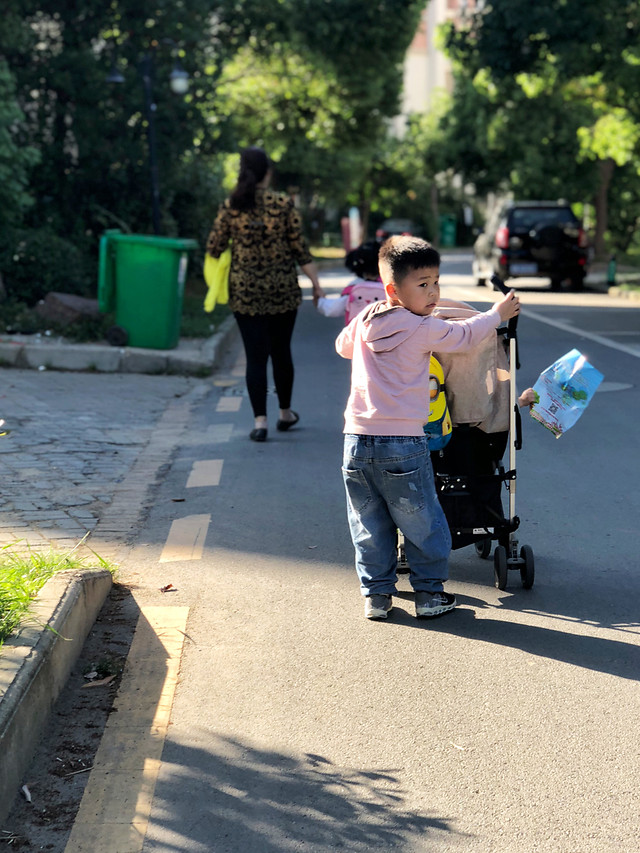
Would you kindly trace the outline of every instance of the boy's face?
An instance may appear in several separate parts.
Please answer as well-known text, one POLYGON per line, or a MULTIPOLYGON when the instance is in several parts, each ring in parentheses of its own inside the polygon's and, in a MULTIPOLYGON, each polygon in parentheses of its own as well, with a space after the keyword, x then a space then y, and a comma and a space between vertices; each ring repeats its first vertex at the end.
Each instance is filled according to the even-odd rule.
POLYGON ((431 314, 437 305, 440 297, 439 274, 439 267, 427 267, 411 271, 406 275, 401 284, 390 283, 385 286, 389 302, 394 305, 400 305, 415 314, 421 316, 427 316, 431 314))

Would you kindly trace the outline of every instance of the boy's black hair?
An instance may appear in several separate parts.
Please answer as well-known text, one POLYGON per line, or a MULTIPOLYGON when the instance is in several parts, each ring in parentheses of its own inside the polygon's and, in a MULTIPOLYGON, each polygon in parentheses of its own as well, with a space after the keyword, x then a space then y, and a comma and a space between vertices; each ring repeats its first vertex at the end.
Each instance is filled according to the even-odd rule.
POLYGON ((350 271, 359 276, 364 276, 377 277, 379 272, 378 265, 378 258, 380 246, 377 240, 368 240, 349 252, 346 256, 345 261, 345 265, 350 271))
POLYGON ((382 279, 385 285, 391 282, 400 285, 408 273, 417 269, 430 268, 440 268, 440 254, 433 246, 423 239, 412 236, 392 236, 381 245, 379 256, 379 266, 382 279))

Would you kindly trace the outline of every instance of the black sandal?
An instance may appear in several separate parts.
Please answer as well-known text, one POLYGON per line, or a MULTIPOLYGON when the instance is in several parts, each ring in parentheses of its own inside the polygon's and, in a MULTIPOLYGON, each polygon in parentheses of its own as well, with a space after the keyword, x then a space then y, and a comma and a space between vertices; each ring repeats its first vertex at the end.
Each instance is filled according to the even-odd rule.
POLYGON ((266 441, 267 437, 267 428, 255 428, 250 432, 249 436, 252 441, 258 442, 262 442, 266 441))
POLYGON ((278 431, 286 431, 297 424, 299 421, 299 415, 295 412, 292 411, 292 413, 295 417, 295 419, 290 421, 278 419, 276 427, 278 431))

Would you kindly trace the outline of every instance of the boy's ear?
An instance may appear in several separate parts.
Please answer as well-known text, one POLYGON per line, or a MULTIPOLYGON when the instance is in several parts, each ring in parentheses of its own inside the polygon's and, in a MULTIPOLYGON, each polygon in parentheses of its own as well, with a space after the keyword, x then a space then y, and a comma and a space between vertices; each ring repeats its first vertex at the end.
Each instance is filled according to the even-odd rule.
POLYGON ((397 291, 394 282, 390 282, 384 285, 384 286, 387 297, 391 300, 397 299, 398 297, 397 291))

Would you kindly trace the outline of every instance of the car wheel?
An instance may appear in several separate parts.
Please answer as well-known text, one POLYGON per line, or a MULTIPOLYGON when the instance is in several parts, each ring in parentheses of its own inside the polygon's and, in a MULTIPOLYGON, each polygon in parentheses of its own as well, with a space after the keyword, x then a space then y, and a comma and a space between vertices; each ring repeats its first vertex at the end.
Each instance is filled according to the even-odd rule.
POLYGON ((579 292, 584 290, 584 274, 581 272, 571 276, 570 283, 571 281, 571 290, 575 292, 579 292))
POLYGON ((115 325, 108 328, 105 333, 105 338, 110 345, 116 347, 123 347, 127 346, 129 338, 129 332, 121 326, 115 325))

